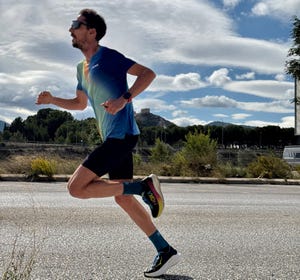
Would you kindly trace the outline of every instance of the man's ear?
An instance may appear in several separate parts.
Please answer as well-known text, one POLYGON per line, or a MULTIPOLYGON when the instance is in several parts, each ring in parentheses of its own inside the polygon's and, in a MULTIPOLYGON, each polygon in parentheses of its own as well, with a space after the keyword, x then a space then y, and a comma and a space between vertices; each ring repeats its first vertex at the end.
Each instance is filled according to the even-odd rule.
POLYGON ((97 33, 95 28, 91 28, 89 29, 89 33, 92 37, 93 35, 95 39, 97 34, 97 33))

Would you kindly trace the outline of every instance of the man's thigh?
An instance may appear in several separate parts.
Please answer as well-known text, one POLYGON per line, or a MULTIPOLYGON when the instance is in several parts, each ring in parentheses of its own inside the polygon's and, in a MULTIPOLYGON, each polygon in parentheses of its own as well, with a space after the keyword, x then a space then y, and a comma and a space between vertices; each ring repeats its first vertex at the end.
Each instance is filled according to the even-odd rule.
POLYGON ((133 137, 122 139, 110 139, 106 140, 103 144, 97 147, 86 159, 83 163, 83 166, 87 168, 96 174, 100 177, 108 173, 111 175, 111 179, 128 179, 128 174, 133 172, 132 170, 133 166, 132 159, 132 151, 136 144, 137 140, 137 136, 131 136, 133 137))

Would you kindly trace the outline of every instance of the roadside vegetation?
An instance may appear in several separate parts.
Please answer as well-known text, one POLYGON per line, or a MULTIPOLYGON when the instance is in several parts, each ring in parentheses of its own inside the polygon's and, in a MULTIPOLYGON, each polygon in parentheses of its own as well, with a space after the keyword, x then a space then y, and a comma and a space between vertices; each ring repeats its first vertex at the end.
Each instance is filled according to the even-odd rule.
MULTIPOLYGON (((134 157, 134 169, 135 175, 145 175, 149 173, 155 173, 161 176, 172 176, 213 177, 223 178, 230 177, 291 178, 297 174, 297 167, 291 167, 281 160, 283 147, 295 143, 294 128, 281 128, 276 126, 256 127, 247 127, 227 124, 223 125, 179 127, 173 124, 167 124, 158 116, 149 114, 143 118, 149 121, 153 115, 158 125, 154 126, 147 126, 147 122, 139 124, 141 133, 134 157)), ((33 180, 38 180, 41 176, 52 180, 54 175, 61 174, 72 174, 76 168, 89 153, 100 142, 94 119, 90 118, 83 120, 75 120, 71 114, 65 111, 49 109, 40 109, 35 116, 29 116, 25 121, 18 116, 0 135, 0 174, 22 174, 33 180)))
MULTIPOLYGON (((281 154, 275 154, 273 150, 260 151, 258 154, 251 151, 245 152, 235 151, 230 151, 230 154, 221 155, 218 149, 217 141, 211 138, 209 134, 205 134, 196 130, 187 134, 180 147, 175 148, 157 138, 154 145, 148 149, 141 149, 137 148, 134 155, 134 174, 143 176, 151 173, 155 173, 160 176, 208 177, 225 178, 233 177, 256 178, 282 178, 286 179, 293 178, 300 178, 299 173, 300 167, 296 166, 290 166, 281 158, 281 154)), ((92 148, 88 148, 79 146, 75 147, 56 148, 51 146, 47 150, 44 146, 36 150, 29 153, 18 152, 16 148, 14 154, 0 158, 0 174, 22 174, 28 177, 29 180, 38 180, 41 176, 49 180, 53 180, 53 176, 59 174, 72 174, 92 148)))

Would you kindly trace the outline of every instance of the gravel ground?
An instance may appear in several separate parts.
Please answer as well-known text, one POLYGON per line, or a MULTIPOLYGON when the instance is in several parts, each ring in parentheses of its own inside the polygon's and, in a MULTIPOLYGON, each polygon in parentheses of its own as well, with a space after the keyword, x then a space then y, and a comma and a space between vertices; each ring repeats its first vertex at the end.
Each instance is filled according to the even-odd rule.
MULTIPOLYGON (((164 214, 154 221, 166 239, 182 253, 182 262, 168 271, 161 279, 179 279, 183 280, 200 279, 300 279, 300 186, 196 184, 183 184, 163 183, 162 187, 165 194, 166 206, 164 214)), ((50 279, 73 280, 144 279, 143 270, 151 264, 155 251, 147 238, 117 206, 112 198, 83 200, 74 199, 68 195, 64 183, 46 183, 0 182, 0 276, 7 267, 15 244, 14 260, 23 259, 23 265, 32 257, 35 262, 30 279, 50 279)))

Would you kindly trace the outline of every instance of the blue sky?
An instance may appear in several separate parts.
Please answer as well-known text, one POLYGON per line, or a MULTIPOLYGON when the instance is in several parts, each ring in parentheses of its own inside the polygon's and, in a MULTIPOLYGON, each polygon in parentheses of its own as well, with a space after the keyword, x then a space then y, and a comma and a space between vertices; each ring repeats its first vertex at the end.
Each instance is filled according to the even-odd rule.
MULTIPOLYGON (((150 67, 156 72, 157 78, 149 88, 134 100, 134 106, 137 113, 143 108, 150 108, 151 112, 159 115, 181 126, 200 124, 204 125, 213 121, 221 121, 256 126, 277 125, 281 127, 294 127, 294 104, 290 102, 294 95, 294 83, 290 76, 285 75, 284 66, 288 51, 292 44, 290 36, 293 16, 300 16, 300 0, 156 0, 129 0, 91 1, 74 0, 8 1, 0 0, 1 11, 5 11, 5 15, 0 18, 1 32, 0 39, 0 120, 10 122, 19 116, 24 119, 46 106, 39 107, 34 104, 38 91, 49 90, 55 95, 68 98, 74 97, 76 85, 76 65, 82 58, 80 51, 72 47, 68 30, 71 22, 82 8, 93 8, 103 15, 108 25, 108 33, 100 44, 116 49, 140 63, 150 67)), ((94 116, 90 107, 86 110, 71 112, 78 119, 94 116)), ((132 84, 132 77, 127 77, 132 84)))

